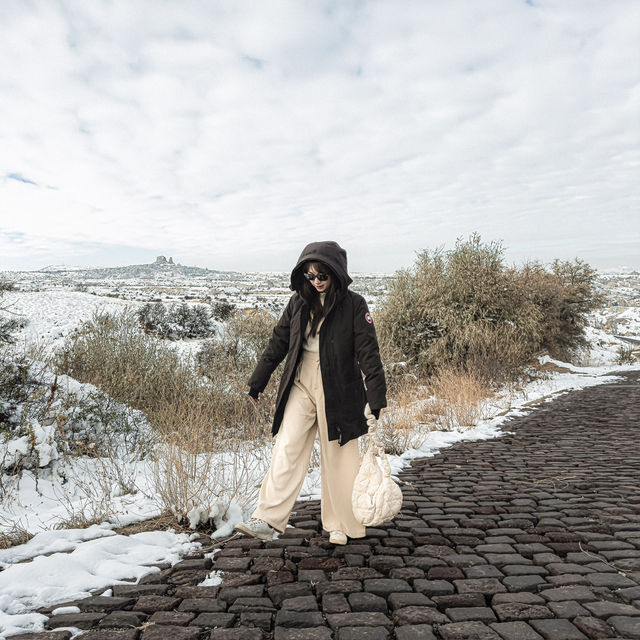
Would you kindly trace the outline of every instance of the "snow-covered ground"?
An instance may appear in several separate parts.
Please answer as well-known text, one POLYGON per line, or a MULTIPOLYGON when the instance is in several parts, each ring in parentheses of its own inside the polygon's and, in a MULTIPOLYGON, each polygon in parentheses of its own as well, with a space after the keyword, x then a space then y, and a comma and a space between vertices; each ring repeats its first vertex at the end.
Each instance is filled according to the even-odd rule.
POLYGON ((188 535, 171 532, 144 532, 128 536, 115 534, 108 525, 94 525, 86 529, 42 532, 22 546, 0 551, 4 569, 0 574, 0 638, 31 630, 42 630, 47 617, 33 611, 38 608, 90 596, 92 592, 140 578, 159 569, 148 565, 155 563, 175 563, 185 554, 199 547, 188 535))
MULTIPOLYGON (((27 325, 18 335, 18 341, 25 347, 29 345, 38 346, 48 355, 60 347, 75 328, 85 321, 89 321, 95 313, 118 313, 129 309, 135 311, 147 303, 136 300, 126 300, 71 290, 49 291, 15 291, 5 293, 2 299, 2 306, 15 318, 27 320, 27 325)), ((202 345, 203 339, 190 339, 169 342, 181 355, 193 355, 202 345)), ((212 318, 213 328, 217 328, 222 324, 212 318)))
MULTIPOLYGON (((81 457, 65 458, 54 454, 45 468, 36 467, 14 476, 2 475, 0 499, 0 532, 18 528, 35 535, 29 542, 0 551, 0 637, 7 637, 20 631, 41 630, 44 618, 33 610, 84 596, 124 580, 136 579, 158 569, 147 565, 162 562, 176 563, 183 554, 200 547, 192 536, 170 532, 151 532, 126 536, 115 534, 114 528, 159 515, 161 507, 155 499, 153 463, 147 459, 123 460, 120 468, 107 473, 100 459, 81 457), (70 522, 101 494, 104 498, 104 520, 83 528, 55 528, 70 522)), ((604 311, 602 315, 594 316, 594 326, 587 331, 592 347, 580 367, 542 357, 541 364, 551 363, 569 371, 547 373, 518 392, 507 391, 488 401, 484 411, 486 418, 473 428, 450 431, 427 431, 414 441, 411 449, 389 459, 394 475, 410 464, 411 459, 432 455, 458 441, 500 437, 504 420, 532 409, 528 405, 539 399, 549 400, 561 393, 614 380, 613 371, 640 368, 640 364, 623 366, 616 364, 620 342, 607 329, 607 317, 624 315, 625 328, 640 334, 640 307, 604 311)), ((112 311, 143 303, 67 289, 6 292, 1 303, 11 314, 24 317, 28 322, 18 335, 22 345, 39 344, 47 353, 59 346, 72 330, 98 310, 112 311)), ((209 512, 215 522, 213 536, 220 539, 232 533, 234 524, 251 515, 252 505, 249 499, 242 509, 236 501, 223 515, 214 504, 209 512)), ((261 481, 270 452, 268 445, 255 456, 256 463, 245 485, 250 486, 261 481)), ((320 499, 319 471, 309 472, 300 494, 303 499, 320 499)), ((200 341, 175 343, 182 353, 192 353, 200 341)), ((219 453, 212 466, 221 467, 230 462, 219 453)), ((70 386, 77 392, 90 387, 69 380, 70 386)), ((42 439, 45 449, 47 433, 43 431, 42 439)), ((201 514, 195 512, 190 515, 197 521, 201 514)))
POLYGON ((607 308, 592 314, 592 324, 612 334, 640 338, 640 307, 632 307, 618 306, 607 308))
POLYGON ((83 321, 90 319, 95 312, 120 312, 129 307, 136 307, 142 303, 108 297, 96 296, 86 293, 70 290, 14 291, 5 293, 2 299, 2 306, 5 310, 6 315, 27 321, 27 325, 18 335, 18 341, 25 345, 39 345, 47 351, 51 351, 60 346, 76 327, 83 321))

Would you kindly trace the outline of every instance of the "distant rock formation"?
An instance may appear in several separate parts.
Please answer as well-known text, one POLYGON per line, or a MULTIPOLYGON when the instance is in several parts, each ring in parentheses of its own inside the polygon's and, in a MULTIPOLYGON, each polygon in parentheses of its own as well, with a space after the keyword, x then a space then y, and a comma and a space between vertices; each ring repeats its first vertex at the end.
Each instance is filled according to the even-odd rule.
POLYGON ((41 271, 54 271, 60 275, 72 273, 74 278, 119 280, 146 279, 151 280, 182 276, 187 278, 208 277, 221 274, 234 274, 238 272, 225 272, 204 268, 184 266, 179 263, 175 263, 172 257, 167 258, 161 255, 156 257, 155 261, 150 263, 120 267, 102 268, 85 268, 50 267, 41 271))

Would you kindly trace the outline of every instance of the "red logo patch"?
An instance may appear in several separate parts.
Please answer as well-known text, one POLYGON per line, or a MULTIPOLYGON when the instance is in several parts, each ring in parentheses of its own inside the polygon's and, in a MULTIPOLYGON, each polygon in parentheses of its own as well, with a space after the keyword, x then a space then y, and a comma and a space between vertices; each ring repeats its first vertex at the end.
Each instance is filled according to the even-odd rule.
POLYGON ((372 318, 369 312, 366 312, 364 318, 365 316, 365 321, 370 324, 372 324, 373 323, 372 318))

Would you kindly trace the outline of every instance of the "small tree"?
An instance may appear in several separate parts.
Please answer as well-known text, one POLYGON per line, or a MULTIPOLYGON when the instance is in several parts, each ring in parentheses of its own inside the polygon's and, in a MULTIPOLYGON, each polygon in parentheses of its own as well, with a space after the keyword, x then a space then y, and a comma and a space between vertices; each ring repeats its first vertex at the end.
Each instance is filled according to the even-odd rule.
POLYGON ((543 336, 543 342, 550 352, 555 352, 560 356, 569 357, 576 348, 587 346, 587 341, 584 333, 588 313, 603 304, 604 298, 596 292, 595 285, 597 274, 596 270, 577 257, 574 261, 563 261, 555 260, 552 265, 552 272, 561 284, 563 294, 559 308, 555 309, 554 317, 558 318, 559 329, 552 333, 550 331, 543 336))
MULTIPOLYGON (((0 317, 0 345, 6 345, 15 342, 15 337, 13 334, 24 325, 24 322, 16 318, 6 317, 0 317)), ((12 283, 7 281, 0 281, 0 297, 1 299, 5 291, 14 291, 16 286, 12 283)), ((6 307, 0 304, 0 312, 7 311, 6 307)))
POLYGON ((177 326, 178 333, 181 337, 192 338, 209 337, 213 332, 213 327, 210 314, 207 308, 201 305, 191 306, 185 303, 173 308, 169 314, 171 323, 177 326))

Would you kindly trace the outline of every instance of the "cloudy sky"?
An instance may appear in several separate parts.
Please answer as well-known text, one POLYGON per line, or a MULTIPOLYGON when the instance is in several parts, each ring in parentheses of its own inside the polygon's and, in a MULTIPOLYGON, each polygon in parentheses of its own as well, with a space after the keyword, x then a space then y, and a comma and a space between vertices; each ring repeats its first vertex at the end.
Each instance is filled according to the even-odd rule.
POLYGON ((636 0, 226 0, 2 0, 0 7, 0 269, 35 269, 52 264, 112 266, 148 262, 163 253, 184 264, 236 270, 288 270, 307 241, 335 239, 348 250, 352 270, 389 272, 412 263, 418 250, 449 245, 477 230, 485 240, 503 240, 508 261, 581 257, 599 268, 640 265, 640 3, 636 0))

